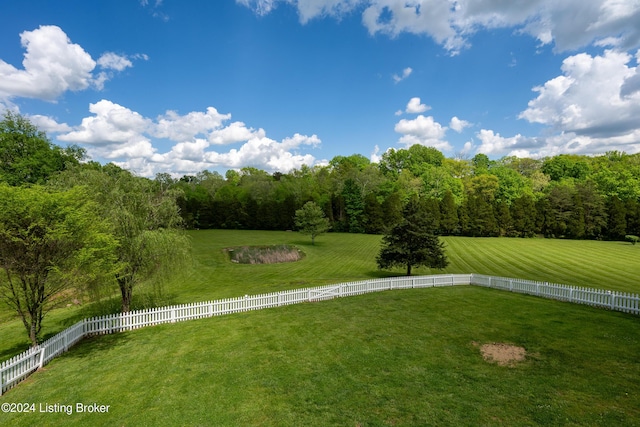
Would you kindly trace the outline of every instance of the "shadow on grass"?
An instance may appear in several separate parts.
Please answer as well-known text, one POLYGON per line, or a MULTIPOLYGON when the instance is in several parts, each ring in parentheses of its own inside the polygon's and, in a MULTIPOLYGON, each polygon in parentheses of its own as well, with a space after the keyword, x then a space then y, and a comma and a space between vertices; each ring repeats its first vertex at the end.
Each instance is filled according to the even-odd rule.
POLYGON ((127 343, 132 339, 130 334, 123 332, 118 332, 118 333, 99 335, 88 337, 84 339, 69 349, 70 350, 59 357, 72 358, 85 358, 104 351, 118 347, 127 343))
POLYGON ((22 353, 30 348, 30 341, 25 339, 24 343, 19 343, 10 348, 6 348, 0 351, 0 362, 4 362, 4 361, 17 355, 22 353))

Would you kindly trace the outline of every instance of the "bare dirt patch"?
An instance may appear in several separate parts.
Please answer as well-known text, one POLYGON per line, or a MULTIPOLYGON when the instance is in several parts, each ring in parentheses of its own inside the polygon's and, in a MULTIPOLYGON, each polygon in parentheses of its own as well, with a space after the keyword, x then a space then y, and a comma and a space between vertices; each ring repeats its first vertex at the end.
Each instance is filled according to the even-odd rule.
POLYGON ((492 343, 479 345, 481 344, 474 342, 474 346, 479 346, 481 354, 486 361, 496 363, 501 366, 514 366, 519 362, 525 361, 526 355, 526 350, 522 347, 505 343, 492 343))

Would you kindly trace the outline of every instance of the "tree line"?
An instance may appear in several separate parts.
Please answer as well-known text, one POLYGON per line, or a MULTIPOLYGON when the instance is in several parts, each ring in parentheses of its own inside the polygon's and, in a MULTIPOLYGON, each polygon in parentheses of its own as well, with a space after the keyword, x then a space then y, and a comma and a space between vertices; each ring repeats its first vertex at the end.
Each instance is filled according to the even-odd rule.
POLYGON ((154 179, 167 187, 181 190, 178 203, 186 227, 194 229, 216 228, 278 230, 295 229, 294 212, 311 200, 323 210, 332 231, 380 234, 401 219, 404 206, 414 196, 421 198, 438 235, 529 237, 624 240, 625 235, 640 235, 640 154, 631 155, 614 151, 595 157, 564 154, 542 159, 507 157, 492 161, 482 153, 470 159, 447 158, 435 148, 415 145, 406 149, 390 150, 383 155, 379 163, 372 163, 363 155, 336 156, 327 165, 301 168, 285 174, 277 172, 273 174, 251 167, 228 171, 224 176, 216 172, 205 171, 176 179, 162 173, 154 179))

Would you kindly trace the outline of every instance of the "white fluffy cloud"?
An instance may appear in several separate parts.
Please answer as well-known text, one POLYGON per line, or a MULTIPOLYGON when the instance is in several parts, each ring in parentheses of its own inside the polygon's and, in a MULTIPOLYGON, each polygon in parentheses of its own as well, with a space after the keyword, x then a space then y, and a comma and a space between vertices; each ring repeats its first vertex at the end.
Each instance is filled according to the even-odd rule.
POLYGON ((53 118, 41 115, 29 115, 27 117, 31 123, 37 127, 40 130, 46 133, 55 133, 68 132, 73 131, 71 127, 65 123, 59 123, 55 120, 53 118))
POLYGON ((394 130, 403 135, 398 142, 408 147, 415 144, 419 144, 427 146, 432 146, 440 150, 449 150, 452 148, 448 142, 443 139, 446 133, 447 128, 436 122, 432 116, 426 117, 422 114, 411 120, 404 119, 400 120, 395 126, 394 130))
POLYGON ((640 152, 640 88, 640 51, 633 57, 627 53, 607 49, 602 55, 593 56, 583 53, 570 56, 564 60, 561 68, 562 74, 533 89, 538 95, 528 103, 528 107, 518 116, 523 120, 546 126, 542 136, 529 138, 519 135, 505 138, 490 130, 483 129, 476 135, 480 141, 479 152, 496 155, 513 155, 539 157, 565 153, 588 154, 601 154, 607 151, 615 150, 633 153, 640 152))
POLYGON ((456 116, 454 116, 450 121, 449 127, 455 131, 459 133, 460 133, 466 128, 472 126, 470 125, 472 124, 465 120, 460 119, 456 116))
POLYGON ((384 33, 393 37, 403 33, 426 34, 454 54, 468 45, 467 39, 470 34, 482 28, 515 28, 538 39, 543 44, 554 43, 556 48, 561 51, 570 50, 605 40, 626 49, 640 46, 640 3, 636 0, 562 0, 517 0, 512 1, 496 0, 313 0, 236 0, 236 2, 251 8, 257 13, 263 15, 268 13, 280 3, 290 4, 297 8, 302 24, 316 17, 332 16, 339 17, 354 10, 362 10, 362 22, 371 34, 384 33))
POLYGON ((58 136, 58 140, 85 146, 90 156, 112 160, 124 157, 144 157, 153 155, 155 151, 148 136, 146 135, 152 124, 150 120, 145 118, 136 112, 107 100, 102 100, 94 104, 90 104, 89 111, 95 115, 83 119, 80 125, 75 127, 71 132, 64 133, 58 136))
POLYGON ((181 117, 176 111, 167 111, 163 116, 159 116, 152 132, 155 137, 162 138, 167 138, 176 141, 190 140, 197 135, 203 135, 221 127, 222 123, 230 118, 231 114, 220 114, 214 107, 208 107, 206 113, 198 112, 191 112, 181 117))
POLYGON ((563 61, 562 70, 563 74, 534 89, 538 94, 537 98, 529 102, 528 107, 520 116, 530 122, 545 124, 557 130, 595 136, 599 134, 605 136, 619 135, 640 127, 638 120, 640 116, 640 95, 636 81, 640 75, 639 68, 630 66, 631 56, 625 53, 608 50, 601 56, 591 56, 585 53, 568 57, 563 61))
POLYGON ((424 112, 431 109, 431 107, 421 103, 421 99, 418 97, 415 97, 411 98, 407 105, 405 109, 406 113, 415 114, 424 112))
POLYGON ((0 100, 5 100, 17 97, 35 98, 50 101, 54 101, 66 91, 81 91, 93 86, 99 90, 103 88, 105 82, 113 77, 113 73, 121 71, 132 66, 131 59, 147 59, 146 55, 139 54, 128 57, 109 52, 102 55, 97 62, 79 45, 73 43, 60 27, 50 25, 43 25, 32 31, 25 31, 20 34, 21 45, 25 48, 22 70, 0 59, 0 100), (94 75, 96 66, 103 70, 94 75))
POLYGON ((21 44, 26 50, 23 62, 23 69, 18 69, 0 59, 0 97, 24 97, 54 100, 67 90, 76 91, 88 88, 93 80, 92 70, 96 67, 95 61, 79 45, 71 43, 68 37, 58 26, 40 26, 37 30, 23 32, 20 36, 21 44))
POLYGON ((57 140, 78 144, 85 147, 92 159, 107 160, 146 176, 152 176, 160 172, 168 172, 176 175, 191 174, 207 169, 253 166, 269 171, 288 171, 306 164, 311 165, 317 162, 312 155, 299 153, 304 147, 317 147, 322 141, 315 135, 309 136, 297 134, 279 141, 268 138, 264 130, 248 128, 241 122, 225 123, 231 119, 231 114, 221 114, 211 106, 204 112, 192 112, 182 115, 174 111, 168 111, 154 120, 108 100, 102 100, 88 107, 93 116, 83 118, 81 124, 72 128, 65 124, 59 124, 51 118, 37 115, 38 122, 45 125, 50 132, 59 133, 57 140), (161 153, 154 138, 169 139, 173 144, 168 151, 161 153), (239 143, 241 147, 222 152, 210 147, 239 143))

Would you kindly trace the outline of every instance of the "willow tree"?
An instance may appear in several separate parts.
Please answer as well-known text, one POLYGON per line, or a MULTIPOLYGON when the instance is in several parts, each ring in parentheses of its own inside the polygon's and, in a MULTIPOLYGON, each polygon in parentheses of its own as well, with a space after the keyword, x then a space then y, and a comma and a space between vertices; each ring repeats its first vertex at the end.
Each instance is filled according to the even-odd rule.
POLYGON ((112 164, 102 167, 98 165, 79 167, 58 176, 53 185, 62 186, 72 186, 83 182, 92 189, 92 197, 98 204, 100 214, 109 222, 111 232, 118 242, 116 281, 121 295, 121 312, 130 312, 134 288, 145 281, 160 282, 180 269, 188 259, 190 242, 181 228, 182 222, 176 201, 180 191, 162 186, 159 182, 136 176, 112 164))
POLYGON ((38 339, 46 313, 58 303, 81 291, 87 285, 100 280, 114 272, 116 241, 110 233, 108 223, 97 214, 96 206, 90 201, 84 188, 78 187, 68 191, 56 192, 38 186, 28 187, 11 187, 4 184, 0 186, 0 268, 4 271, 0 278, 0 298, 20 316, 33 346, 37 345, 38 339))

